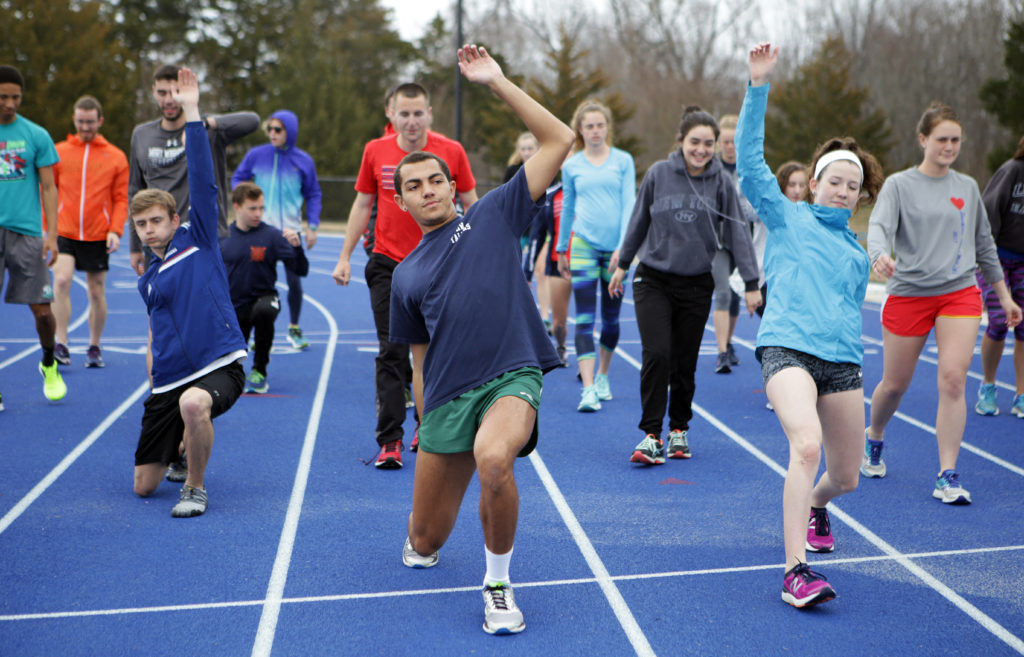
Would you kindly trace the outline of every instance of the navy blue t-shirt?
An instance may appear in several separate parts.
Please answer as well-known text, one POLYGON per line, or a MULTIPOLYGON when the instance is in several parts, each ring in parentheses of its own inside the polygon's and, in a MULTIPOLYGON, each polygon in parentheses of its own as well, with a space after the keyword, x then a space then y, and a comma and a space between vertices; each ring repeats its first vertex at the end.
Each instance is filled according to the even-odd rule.
POLYGON ((520 238, 542 205, 533 202, 522 168, 510 182, 493 190, 471 206, 466 215, 424 235, 421 242, 394 270, 391 289, 390 342, 414 344, 429 343, 424 365, 424 414, 506 372, 531 365, 547 372, 560 364, 550 341, 522 271, 520 238))
POLYGON ((275 292, 277 261, 284 261, 289 269, 300 276, 308 274, 308 261, 302 248, 294 248, 278 229, 263 222, 247 231, 240 231, 233 222, 229 227, 229 236, 220 239, 219 243, 229 282, 231 299, 236 311, 251 304, 263 295, 275 292))

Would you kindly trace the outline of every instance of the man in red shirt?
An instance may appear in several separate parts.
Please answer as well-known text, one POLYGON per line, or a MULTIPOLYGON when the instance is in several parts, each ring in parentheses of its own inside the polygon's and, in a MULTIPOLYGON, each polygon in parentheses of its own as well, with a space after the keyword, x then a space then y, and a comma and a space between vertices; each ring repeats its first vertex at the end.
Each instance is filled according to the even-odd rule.
POLYGON ((396 205, 393 173, 398 163, 410 152, 427 151, 440 156, 449 165, 462 206, 466 209, 477 200, 475 183, 465 151, 459 143, 429 130, 432 118, 428 92, 420 84, 406 83, 397 87, 394 92, 391 120, 396 132, 368 142, 365 147, 355 188, 357 195, 349 214, 345 242, 332 276, 338 284, 347 286, 351 277, 350 257, 367 227, 374 200, 377 205, 374 248, 365 269, 365 278, 369 289, 380 350, 375 361, 375 382, 377 401, 377 418, 376 439, 380 448, 375 467, 387 469, 402 468, 401 460, 406 382, 404 374, 409 358, 409 345, 391 343, 389 337, 391 279, 393 270, 419 243, 423 233, 410 215, 396 205))
POLYGON ((68 346, 68 326, 71 313, 70 289, 75 269, 85 272, 90 301, 89 324, 90 338, 86 358, 86 367, 104 367, 99 344, 106 320, 105 278, 109 267, 109 254, 118 249, 127 216, 129 167, 125 153, 98 134, 103 122, 102 107, 96 98, 86 95, 76 101, 73 116, 76 133, 55 146, 61 160, 53 167, 59 200, 58 221, 58 258, 54 267, 54 293, 53 312, 56 322, 55 358, 63 365, 71 364, 68 346))

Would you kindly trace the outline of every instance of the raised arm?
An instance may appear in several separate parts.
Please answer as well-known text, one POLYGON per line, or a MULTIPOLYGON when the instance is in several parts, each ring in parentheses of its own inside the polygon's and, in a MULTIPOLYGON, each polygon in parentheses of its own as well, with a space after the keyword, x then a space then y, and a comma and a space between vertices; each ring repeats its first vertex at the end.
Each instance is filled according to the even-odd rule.
POLYGON ((574 139, 574 132, 550 112, 504 76, 498 63, 481 47, 474 45, 466 45, 457 51, 460 70, 467 80, 489 87, 496 95, 509 105, 523 121, 526 127, 537 139, 541 148, 523 165, 531 197, 535 201, 541 198, 557 173, 574 139))

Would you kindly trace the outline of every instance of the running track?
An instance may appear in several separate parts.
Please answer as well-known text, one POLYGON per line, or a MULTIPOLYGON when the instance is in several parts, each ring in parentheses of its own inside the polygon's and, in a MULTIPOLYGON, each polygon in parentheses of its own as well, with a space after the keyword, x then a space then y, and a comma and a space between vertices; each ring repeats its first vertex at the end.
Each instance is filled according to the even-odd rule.
MULTIPOLYGON (((838 600, 801 612, 781 602, 781 494, 788 447, 774 415, 766 409, 752 350, 758 320, 741 317, 736 343, 742 363, 730 376, 714 375, 714 335, 706 332, 690 439, 695 458, 646 469, 627 463, 638 439, 640 347, 630 302, 623 309, 623 338, 610 374, 615 398, 594 415, 577 414, 578 384, 570 369, 546 376, 539 449, 516 467, 522 505, 512 576, 528 628, 514 637, 491 637, 481 631, 483 558, 475 481, 438 567, 423 571, 405 569, 400 560, 416 455, 406 452, 404 470, 381 472, 362 464, 374 456, 373 327, 360 259, 350 288, 337 288, 329 277, 342 240, 326 234, 312 252, 302 324, 313 347, 297 354, 284 343, 282 316, 270 369, 270 395, 244 397, 216 423, 216 443, 206 479, 211 499, 208 514, 188 521, 170 518, 178 487, 167 482, 146 501, 131 494, 132 459, 147 388, 144 361, 146 318, 125 253, 116 253, 108 281, 109 318, 104 338, 105 370, 82 367, 87 339, 85 281, 73 287, 72 366, 62 369, 70 394, 53 405, 41 395, 37 347, 28 310, 5 305, 0 316, 0 387, 6 407, 0 422, 0 655, 721 655, 1024 655, 1024 422, 1007 413, 1013 385, 1009 354, 999 369, 1001 416, 983 419, 970 411, 959 469, 976 502, 968 507, 946 507, 929 496, 938 463, 934 438, 935 356, 931 342, 887 438, 888 478, 869 481, 831 506, 837 552, 810 559, 838 590, 838 600)), ((864 306, 865 383, 869 393, 882 375, 877 303, 864 306)), ((967 388, 972 403, 981 369, 976 357, 967 388)))

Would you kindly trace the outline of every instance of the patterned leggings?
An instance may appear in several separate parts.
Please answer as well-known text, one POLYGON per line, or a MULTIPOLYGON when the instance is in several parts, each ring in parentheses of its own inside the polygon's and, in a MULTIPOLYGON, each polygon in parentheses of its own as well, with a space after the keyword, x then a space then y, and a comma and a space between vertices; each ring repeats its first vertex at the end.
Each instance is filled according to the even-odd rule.
MULTIPOLYGON (((976 276, 988 314, 989 323, 985 333, 990 339, 997 341, 1003 341, 1008 331, 1005 313, 999 303, 998 298, 992 286, 987 284, 979 271, 976 276)), ((1000 257, 1000 261, 1004 274, 1004 280, 1013 299, 1018 305, 1024 307, 1024 258, 1014 259, 1000 257)), ((1015 327, 1014 332, 1015 340, 1024 341, 1024 322, 1015 327)))
POLYGON ((595 349, 593 335, 598 291, 601 299, 601 315, 602 325, 600 339, 601 347, 609 351, 614 351, 620 335, 619 319, 622 297, 612 298, 607 289, 611 274, 607 271, 612 252, 597 250, 585 240, 574 234, 571 239, 570 254, 570 266, 576 311, 575 346, 578 360, 595 359, 595 349))

